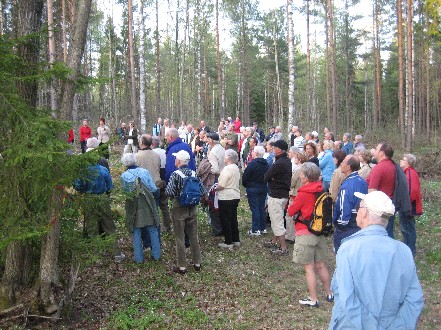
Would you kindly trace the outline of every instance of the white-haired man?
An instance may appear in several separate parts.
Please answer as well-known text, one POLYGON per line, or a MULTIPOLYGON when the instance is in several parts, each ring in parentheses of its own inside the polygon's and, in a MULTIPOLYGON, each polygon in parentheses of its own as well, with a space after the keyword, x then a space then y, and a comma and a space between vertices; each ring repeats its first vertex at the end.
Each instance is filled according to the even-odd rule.
MULTIPOLYGON (((184 180, 180 175, 189 176, 195 176, 195 172, 188 166, 191 159, 190 154, 186 150, 181 150, 171 155, 175 158, 175 167, 178 169, 172 173, 169 179, 166 189, 166 193, 172 200, 172 218, 175 237, 177 260, 177 266, 173 268, 173 272, 184 275, 187 271, 187 267, 184 239, 184 229, 189 238, 193 262, 195 271, 201 271, 201 256, 198 236, 197 213, 197 205, 189 206, 181 206, 179 200, 180 195, 184 185, 184 180)), ((206 192, 202 184, 200 184, 200 193, 203 197, 206 192)))
POLYGON ((384 193, 380 191, 374 191, 367 194, 357 192, 353 193, 361 199, 356 220, 361 230, 343 240, 342 244, 337 254, 337 263, 331 286, 334 296, 334 304, 329 329, 416 329, 417 322, 424 305, 422 289, 417 276, 416 269, 411 251, 405 244, 389 237, 385 229, 388 222, 389 217, 395 213, 395 208, 390 198, 384 193))

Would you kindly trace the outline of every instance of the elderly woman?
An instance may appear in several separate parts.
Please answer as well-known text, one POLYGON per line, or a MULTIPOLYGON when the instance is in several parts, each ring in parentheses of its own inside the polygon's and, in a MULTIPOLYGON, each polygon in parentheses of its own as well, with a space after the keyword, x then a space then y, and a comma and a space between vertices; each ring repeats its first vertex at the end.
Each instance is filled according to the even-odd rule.
POLYGON ((257 146, 258 142, 258 139, 255 137, 251 137, 249 140, 248 144, 249 144, 248 154, 245 159, 244 164, 245 169, 247 167, 249 162, 253 159, 253 155, 252 152, 255 146, 257 146))
POLYGON ((363 148, 357 147, 355 150, 355 155, 359 158, 360 164, 360 169, 358 172, 359 176, 366 180, 366 179, 372 170, 375 165, 376 164, 371 164, 372 157, 371 155, 371 151, 363 148))
POLYGON ((269 165, 263 157, 265 150, 262 146, 255 146, 252 152, 252 161, 250 161, 243 174, 242 183, 246 189, 248 201, 252 215, 252 228, 248 231, 248 235, 253 236, 260 236, 262 232, 266 232, 266 218, 265 203, 268 190, 267 185, 263 180, 265 172, 269 169, 269 165))
POLYGON ((420 181, 418 173, 414 168, 416 161, 416 157, 412 154, 404 154, 399 163, 401 168, 405 173, 409 189, 410 199, 412 209, 410 214, 406 215, 403 211, 399 210, 399 219, 400 227, 403 237, 403 241, 410 249, 413 255, 415 255, 416 249, 415 245, 416 243, 415 216, 421 215, 423 213, 422 204, 422 199, 420 181))
POLYGON ((308 141, 304 146, 304 148, 308 162, 311 162, 319 166, 318 151, 316 143, 312 141, 308 141))
MULTIPOLYGON (((298 189, 302 186, 301 179, 300 181, 301 165, 307 161, 307 156, 303 153, 297 152, 292 159, 294 165, 292 173, 290 191, 289 195, 290 195, 288 207, 292 204, 297 194, 298 189)), ((286 218, 286 226, 285 241, 288 243, 293 244, 295 240, 295 225, 294 218, 287 215, 286 218)))
POLYGON ((329 192, 330 192, 334 204, 337 199, 340 188, 342 183, 346 177, 346 176, 341 170, 340 166, 346 156, 346 153, 342 150, 338 149, 333 152, 333 158, 336 168, 333 173, 331 179, 329 192))
POLYGON ((222 248, 233 248, 233 246, 240 246, 239 231, 237 217, 237 209, 240 198, 239 182, 240 178, 240 174, 238 166, 236 165, 238 161, 238 154, 232 149, 225 150, 224 160, 225 166, 223 170, 222 170, 218 179, 218 185, 216 189, 218 193, 218 197, 220 221, 223 229, 225 240, 223 243, 219 243, 218 246, 222 248))
POLYGON ((160 220, 156 205, 155 196, 159 197, 159 192, 148 170, 136 166, 136 156, 131 153, 127 153, 122 156, 121 162, 128 168, 121 176, 122 186, 127 195, 125 206, 126 214, 126 227, 133 236, 134 262, 139 263, 144 262, 144 258, 143 247, 147 248, 151 247, 151 257, 155 260, 159 260, 161 256, 161 248, 158 227, 159 229, 160 220))
POLYGON ((330 186, 330 182, 332 177, 332 175, 335 169, 335 164, 333 160, 333 142, 329 140, 325 140, 323 144, 324 155, 323 156, 319 161, 319 167, 322 172, 323 184, 323 188, 327 190, 329 190, 330 186))
POLYGON ((298 221, 295 225, 296 233, 296 238, 294 247, 293 262, 304 265, 306 280, 308 287, 309 297, 305 299, 299 300, 300 305, 315 307, 319 306, 316 284, 316 270, 322 282, 326 295, 326 300, 332 302, 334 297, 330 290, 330 278, 328 269, 325 260, 327 259, 326 252, 326 242, 324 236, 317 236, 311 233, 302 221, 311 219, 315 203, 315 194, 322 191, 323 187, 320 181, 320 170, 315 164, 307 162, 300 166, 300 178, 302 185, 298 190, 297 195, 293 202, 288 208, 288 214, 291 216, 298 215, 298 221))

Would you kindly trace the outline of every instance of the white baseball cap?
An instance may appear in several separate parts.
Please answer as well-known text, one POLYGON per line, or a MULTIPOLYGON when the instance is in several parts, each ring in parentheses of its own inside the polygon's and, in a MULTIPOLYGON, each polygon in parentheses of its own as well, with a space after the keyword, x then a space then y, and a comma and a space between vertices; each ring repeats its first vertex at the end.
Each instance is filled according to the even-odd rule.
POLYGON ((395 214, 395 207, 391 200, 384 192, 380 191, 373 191, 367 194, 363 194, 359 192, 354 193, 355 196, 361 199, 365 202, 367 208, 372 212, 378 216, 387 218, 395 214))
POLYGON ((171 154, 177 159, 183 161, 189 161, 190 159, 190 155, 187 151, 183 150, 181 150, 176 153, 171 154))

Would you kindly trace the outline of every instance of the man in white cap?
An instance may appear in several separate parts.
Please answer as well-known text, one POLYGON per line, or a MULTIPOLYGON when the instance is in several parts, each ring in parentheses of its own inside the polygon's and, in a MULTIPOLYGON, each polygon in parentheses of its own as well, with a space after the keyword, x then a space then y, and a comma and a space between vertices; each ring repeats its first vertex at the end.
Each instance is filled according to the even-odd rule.
POLYGON ((384 192, 374 191, 367 194, 357 192, 353 193, 361 199, 356 220, 361 230, 343 240, 337 255, 336 269, 332 280, 331 289, 334 294, 334 304, 329 329, 416 329, 418 319, 424 305, 422 289, 418 279, 412 254, 409 248, 403 243, 388 237, 385 228, 391 215, 395 213, 395 208, 391 200, 384 192))
MULTIPOLYGON (((184 187, 184 179, 182 175, 187 177, 197 175, 188 165, 191 159, 190 155, 186 150, 181 150, 171 155, 175 158, 175 165, 177 170, 172 173, 169 179, 165 192, 172 200, 172 210, 171 214, 173 223, 173 228, 175 236, 176 251, 177 257, 177 266, 173 267, 173 272, 183 275, 187 272, 187 265, 184 238, 184 229, 189 239, 193 262, 195 271, 201 271, 201 256, 198 236, 197 213, 197 205, 187 206, 181 206, 179 199, 181 192, 184 187)), ((206 192, 202 184, 200 184, 200 195, 204 196, 206 192)))

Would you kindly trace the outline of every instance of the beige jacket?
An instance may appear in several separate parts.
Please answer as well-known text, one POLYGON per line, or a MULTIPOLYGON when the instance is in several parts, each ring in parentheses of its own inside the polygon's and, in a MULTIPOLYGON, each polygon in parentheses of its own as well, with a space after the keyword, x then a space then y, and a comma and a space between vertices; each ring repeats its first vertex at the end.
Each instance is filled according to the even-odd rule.
POLYGON ((150 149, 146 149, 144 150, 140 150, 135 154, 137 165, 149 171, 157 188, 160 189, 162 188, 162 181, 160 177, 160 163, 161 165, 160 156, 156 152, 150 149))

